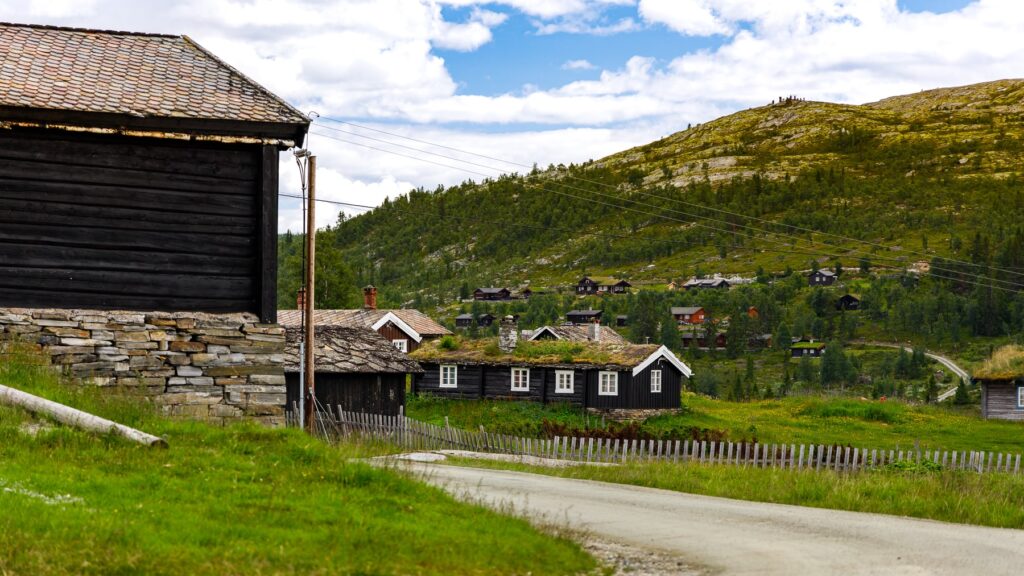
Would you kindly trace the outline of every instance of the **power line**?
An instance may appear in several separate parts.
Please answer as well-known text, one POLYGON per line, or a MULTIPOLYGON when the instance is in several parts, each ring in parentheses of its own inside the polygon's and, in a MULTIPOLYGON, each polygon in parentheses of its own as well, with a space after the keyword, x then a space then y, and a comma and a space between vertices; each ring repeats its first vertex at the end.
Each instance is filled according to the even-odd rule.
MULTIPOLYGON (((715 212, 751 220, 774 226, 781 226, 789 229, 812 234, 818 234, 847 241, 889 250, 893 247, 879 243, 779 222, 685 201, 679 198, 672 198, 644 191, 641 187, 638 191, 646 196, 662 199, 715 212)), ((437 147, 525 168, 532 168, 525 164, 484 155, 440 144, 329 117, 323 117, 322 119, 352 126, 358 128, 437 147)), ((959 264, 998 271, 1017 276, 1024 277, 1024 272, 1017 271, 949 258, 942 258, 951 264, 959 264)), ((566 174, 569 178, 609 188, 616 189, 615 185, 570 174, 566 174)), ((387 142, 392 145, 419 151, 425 153, 479 166, 482 165, 394 143, 387 142)), ((330 130, 334 130, 364 138, 372 139, 370 137, 325 126, 319 126, 330 130)), ((1024 284, 993 278, 990 279, 1023 288, 1024 284)), ((932 258, 929 254, 908 250, 907 254, 932 258)), ((862 251, 858 251, 861 255, 878 256, 862 251)), ((957 270, 944 270, 953 273, 964 273, 957 270)), ((824 243, 839 248, 846 248, 839 245, 824 243)), ((487 167, 494 170, 504 171, 494 167, 487 167)), ((384 142, 388 141, 373 138, 373 140, 384 142)), ((972 276, 983 277, 981 274, 972 276)))
MULTIPOLYGON (((805 242, 814 242, 793 235, 713 218, 706 216, 659 206, 636 200, 562 184, 566 188, 600 196, 618 201, 623 201, 660 210, 668 210, 691 218, 716 222, 733 227, 738 227, 755 232, 791 239, 794 243, 805 242)), ((707 225, 668 217, 663 214, 647 212, 626 206, 619 206, 590 198, 586 198, 549 188, 540 187, 548 192, 646 215, 702 227, 740 237, 738 232, 707 225)), ((464 168, 440 163, 430 160, 324 134, 318 134, 322 137, 382 152, 463 171, 489 179, 494 176, 464 168)), ((958 270, 948 269, 933 265, 932 269, 942 272, 973 277, 1007 285, 1021 289, 1024 285, 1007 280, 968 273, 958 270)), ((853 249, 863 255, 904 265, 903 261, 897 258, 876 255, 853 249)), ((787 246, 791 244, 768 238, 759 238, 752 235, 742 235, 746 238, 771 242, 787 246)), ((838 259, 843 255, 819 251, 811 256, 827 256, 838 259)), ((458 158, 431 153, 457 162, 465 162, 458 158)), ((845 250, 851 250, 846 247, 827 243, 825 245, 845 250)), ((399 144, 389 143, 395 145, 422 152, 418 149, 403 146, 399 144)), ((728 214, 744 217, 744 215, 723 211, 728 214)), ((653 195, 656 197, 671 201, 674 199, 653 195)), ((501 170, 494 167, 486 167, 496 171, 501 170)), ((523 186, 531 186, 525 180, 523 186)), ((599 184, 608 187, 613 186, 603 183, 599 184)))

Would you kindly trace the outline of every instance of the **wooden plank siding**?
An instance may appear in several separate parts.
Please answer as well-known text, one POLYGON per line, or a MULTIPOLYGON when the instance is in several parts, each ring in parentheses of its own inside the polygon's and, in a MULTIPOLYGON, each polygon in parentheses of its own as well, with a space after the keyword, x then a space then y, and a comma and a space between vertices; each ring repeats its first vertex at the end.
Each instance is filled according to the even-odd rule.
POLYGON ((390 321, 385 324, 376 331, 382 336, 390 342, 397 340, 407 340, 407 352, 411 353, 420 347, 421 343, 418 343, 390 321))
POLYGON ((238 145, 26 130, 0 130, 0 305, 14 307, 90 308, 217 312, 255 312, 266 322, 276 321, 276 286, 278 151, 273 146, 238 145))
MULTIPOLYGON (((405 404, 405 396, 406 374, 350 374, 316 373, 316 397, 322 405, 332 407, 341 406, 343 410, 376 414, 399 415, 399 408, 405 404)), ((288 407, 299 401, 299 374, 289 372, 286 376, 286 383, 288 407)))
POLYGON ((982 413, 984 418, 1009 420, 1024 421, 1024 408, 1018 407, 1018 382, 982 381, 982 413))

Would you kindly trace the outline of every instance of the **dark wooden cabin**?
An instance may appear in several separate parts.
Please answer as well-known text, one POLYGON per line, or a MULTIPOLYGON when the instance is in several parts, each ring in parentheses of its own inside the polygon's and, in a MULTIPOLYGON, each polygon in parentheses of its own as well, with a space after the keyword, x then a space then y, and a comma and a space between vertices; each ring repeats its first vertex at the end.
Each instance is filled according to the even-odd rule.
MULTIPOLYGON (((316 328, 315 373, 315 391, 318 402, 329 408, 340 406, 345 410, 376 414, 397 415, 405 402, 407 375, 422 372, 419 364, 392 346, 390 342, 373 330, 359 327, 324 326, 316 328)), ((298 403, 300 391, 300 377, 299 344, 302 334, 299 328, 288 328, 285 370, 289 411, 298 403)))
MULTIPOLYGON (((553 363, 511 353, 496 355, 485 353, 488 342, 462 342, 462 349, 448 352, 433 344, 413 354, 423 367, 423 372, 415 377, 412 391, 450 398, 477 399, 527 400, 545 403, 564 402, 587 408, 606 409, 676 409, 680 407, 680 395, 685 379, 692 376, 692 371, 667 348, 653 345, 607 345, 589 344, 572 358, 553 363)), ((542 345, 529 342, 520 346, 542 345)))
POLYGON ((632 284, 624 280, 619 281, 611 286, 611 292, 615 294, 624 294, 629 292, 632 287, 632 284))
POLYGON ((0 307, 255 313, 266 323, 276 321, 278 185, 279 152, 302 144, 309 122, 304 115, 184 36, 129 33, 0 23, 0 307))
POLYGON ((566 319, 569 324, 576 325, 584 325, 600 321, 603 310, 574 310, 566 313, 566 319))
POLYGON ((682 287, 686 290, 715 289, 728 290, 731 285, 727 280, 720 278, 693 278, 685 283, 682 287))
POLYGON ((836 309, 839 310, 852 311, 859 310, 860 300, 854 296, 849 294, 846 294, 838 299, 836 303, 836 309))
POLYGON ((455 317, 455 326, 458 328, 469 328, 473 325, 474 319, 473 314, 469 313, 465 313, 459 315, 455 317))
POLYGON ((628 315, 617 315, 615 319, 615 323, 616 327, 624 327, 628 326, 629 320, 628 315))
POLYGON ((490 327, 494 322, 496 318, 494 315, 487 313, 477 316, 477 322, 478 326, 483 327, 490 327))
POLYGON ((580 279, 575 288, 577 295, 592 295, 597 293, 600 286, 600 284, 592 279, 586 276, 580 279))
POLYGON ((808 286, 829 286, 834 284, 837 280, 837 276, 834 272, 827 270, 817 270, 819 271, 814 271, 808 274, 808 286))
POLYGON ((474 300, 481 301, 506 301, 511 299, 511 291, 506 288, 485 287, 483 288, 478 288, 474 291, 473 296, 474 300))
POLYGON ((1024 348, 1011 345, 996 350, 992 357, 973 373, 973 379, 981 386, 981 412, 983 418, 1005 420, 1024 421, 1024 348))
POLYGON ((826 348, 826 344, 823 342, 801 340, 792 344, 790 349, 792 358, 809 357, 820 357, 824 352, 826 348))

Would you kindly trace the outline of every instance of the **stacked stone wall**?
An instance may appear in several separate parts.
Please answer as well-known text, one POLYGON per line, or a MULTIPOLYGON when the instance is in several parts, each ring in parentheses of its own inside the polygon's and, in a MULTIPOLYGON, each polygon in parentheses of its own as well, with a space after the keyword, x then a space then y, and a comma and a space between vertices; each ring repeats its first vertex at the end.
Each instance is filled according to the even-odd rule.
POLYGON ((248 418, 274 426, 283 425, 286 393, 284 371, 285 330, 278 325, 264 324, 253 314, 221 314, 0 308, 0 340, 21 342, 38 346, 45 360, 83 384, 126 387, 143 392, 167 414, 219 422, 248 418))

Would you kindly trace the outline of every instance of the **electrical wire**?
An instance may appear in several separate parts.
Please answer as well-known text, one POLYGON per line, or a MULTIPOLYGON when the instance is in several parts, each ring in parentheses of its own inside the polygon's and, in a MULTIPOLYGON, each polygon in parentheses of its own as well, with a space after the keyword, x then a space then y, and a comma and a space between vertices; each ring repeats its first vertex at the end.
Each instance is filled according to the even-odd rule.
MULTIPOLYGON (((697 226, 737 236, 741 236, 738 232, 696 222, 696 220, 707 220, 752 231, 784 238, 790 238, 794 243, 803 242, 812 242, 796 236, 708 217, 669 208, 666 210, 694 218, 693 222, 672 218, 660 213, 652 213, 625 206, 619 206, 591 198, 587 198, 548 188, 540 187, 544 191, 586 201, 592 202, 645 215, 697 226)), ((415 160, 439 165, 488 178, 493 176, 468 169, 439 163, 434 161, 324 134, 319 134, 321 137, 415 160)), ((931 270, 982 279, 992 282, 1008 285, 1014 288, 1024 288, 1024 284, 1002 279, 967 273, 960 270, 948 269, 933 265, 931 270)), ((667 208, 631 199, 611 195, 562 184, 567 188, 616 200, 631 202, 638 205, 663 210, 667 208)), ((791 247, 794 245, 769 238, 758 237, 748 234, 741 237, 776 243, 791 247)), ((884 260, 904 265, 903 261, 897 258, 880 256, 862 252, 875 259, 884 260)), ((812 256, 827 256, 838 259, 843 255, 825 252, 818 252, 812 256)), ((823 244, 846 250, 845 247, 824 243, 823 244)), ((444 156, 459 163, 460 159, 444 156)), ((524 186, 530 186, 529 182, 524 182, 524 186)), ((492 167, 491 170, 500 170, 492 167)))
MULTIPOLYGON (((779 226, 806 233, 817 234, 883 249, 891 250, 893 248, 880 243, 848 237, 842 235, 774 221, 686 201, 679 198, 673 198, 648 192, 641 188, 637 191, 646 196, 679 203, 714 212, 751 220, 774 226, 779 226)), ((370 127, 330 117, 322 117, 321 119, 351 126, 361 129, 436 147, 524 168, 532 168, 525 164, 484 155, 465 150, 370 127)), ((1024 277, 1024 272, 990 266, 967 261, 945 258, 947 262, 1003 272, 1013 275, 1024 277)), ((565 173, 568 178, 616 190, 616 186, 601 181, 565 173)), ((317 127, 336 131, 382 142, 386 141, 327 126, 319 125, 317 127)), ((442 155, 395 143, 387 142, 394 145, 428 154, 453 159, 442 155)), ((925 253, 907 250, 908 254, 931 258, 932 256, 925 253)), ((1002 281, 1023 288, 1024 284, 1002 281)), ((481 165, 462 160, 454 159, 477 166, 481 165)), ((946 270, 956 274, 962 271, 946 270)), ((504 170, 494 167, 487 167, 494 170, 504 170)), ((825 243, 841 248, 842 246, 825 243)))

